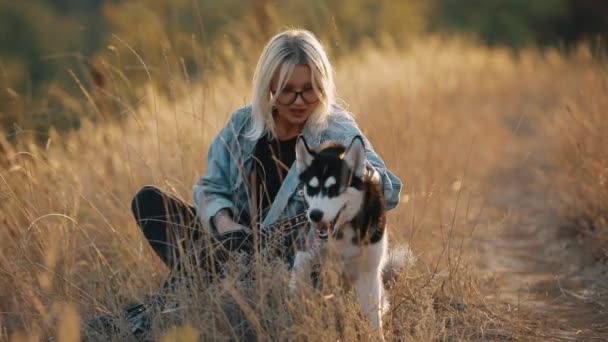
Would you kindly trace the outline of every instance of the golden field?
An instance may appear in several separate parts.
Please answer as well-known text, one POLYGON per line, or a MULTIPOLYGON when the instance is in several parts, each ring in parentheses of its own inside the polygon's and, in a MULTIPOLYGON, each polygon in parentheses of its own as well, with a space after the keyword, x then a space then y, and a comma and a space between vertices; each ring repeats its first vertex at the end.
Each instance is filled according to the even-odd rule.
MULTIPOLYGON (((386 340, 409 341, 594 339, 608 332, 603 312, 601 270, 599 264, 608 254, 608 165, 607 68, 583 46, 567 57, 554 51, 523 50, 516 55, 505 49, 488 49, 466 41, 430 37, 412 43, 408 49, 369 46, 352 55, 336 61, 338 92, 379 154, 404 183, 400 206, 388 214, 391 243, 408 243, 417 259, 390 291, 392 310, 385 316, 386 340)), ((129 212, 131 198, 142 185, 155 184, 190 201, 192 184, 204 171, 208 144, 234 109, 247 103, 253 65, 243 64, 224 76, 215 76, 203 84, 191 82, 170 69, 169 97, 149 86, 132 90, 127 101, 119 71, 108 76, 111 81, 102 96, 84 91, 85 104, 73 105, 93 119, 71 134, 49 133, 46 143, 36 144, 37 135, 23 130, 14 145, 2 140, 0 167, 0 288, 0 341, 41 341, 53 336, 62 341, 80 340, 79 323, 96 314, 119 311, 126 304, 158 290, 168 271, 147 245, 129 212), (120 110, 120 120, 108 118, 107 109, 120 110)), ((169 318, 156 317, 153 335, 162 340, 229 340, 244 336, 242 329, 232 326, 221 302, 229 297, 247 320, 248 331, 262 340, 369 340, 372 334, 358 314, 352 296, 337 291, 288 299, 284 292, 286 271, 262 264, 254 289, 246 289, 233 278, 206 289, 195 283, 180 289, 174 299, 188 307, 169 318)), ((126 340, 126 332, 115 340, 126 340)))

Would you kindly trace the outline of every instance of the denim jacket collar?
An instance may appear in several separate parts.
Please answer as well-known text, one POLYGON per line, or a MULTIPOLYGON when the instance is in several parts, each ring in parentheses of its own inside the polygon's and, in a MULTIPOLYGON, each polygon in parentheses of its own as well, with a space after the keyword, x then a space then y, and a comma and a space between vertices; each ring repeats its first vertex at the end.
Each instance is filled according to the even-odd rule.
MULTIPOLYGON (((321 137, 317 134, 313 133, 309 126, 305 125, 301 134, 305 138, 307 143, 311 148, 315 148, 319 146, 321 142, 321 137)), ((250 171, 249 167, 251 159, 253 158, 254 151, 257 141, 251 141, 242 147, 243 155, 247 157, 244 161, 248 171, 250 171)))

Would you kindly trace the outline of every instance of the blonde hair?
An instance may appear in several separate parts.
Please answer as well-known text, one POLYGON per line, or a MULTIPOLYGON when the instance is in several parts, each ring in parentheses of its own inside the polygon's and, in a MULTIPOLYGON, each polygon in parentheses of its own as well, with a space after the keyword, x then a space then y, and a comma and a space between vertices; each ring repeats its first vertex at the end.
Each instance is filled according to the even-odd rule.
POLYGON ((278 92, 284 88, 296 65, 304 64, 310 66, 313 88, 319 97, 320 101, 317 107, 306 122, 307 128, 314 134, 318 134, 327 127, 328 118, 336 99, 333 68, 323 47, 318 39, 310 31, 299 29, 290 29, 275 35, 266 45, 260 57, 254 73, 253 82, 252 107, 253 124, 245 136, 252 140, 258 140, 265 132, 276 136, 274 121, 272 114, 275 102, 270 96, 270 88, 272 79, 276 71, 279 69, 278 92))

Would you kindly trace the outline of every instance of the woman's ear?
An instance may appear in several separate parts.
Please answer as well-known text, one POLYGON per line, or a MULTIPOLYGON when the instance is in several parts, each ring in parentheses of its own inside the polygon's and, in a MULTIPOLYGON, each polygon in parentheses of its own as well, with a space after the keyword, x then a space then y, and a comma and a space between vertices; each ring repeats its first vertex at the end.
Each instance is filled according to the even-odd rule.
POLYGON ((358 177, 363 177, 365 170, 366 153, 362 136, 357 135, 353 139, 350 145, 344 155, 343 159, 347 164, 354 174, 358 177))
POLYGON ((300 135, 296 143, 296 161, 297 169, 300 174, 307 168, 311 165, 313 158, 313 153, 308 146, 304 137, 300 135))

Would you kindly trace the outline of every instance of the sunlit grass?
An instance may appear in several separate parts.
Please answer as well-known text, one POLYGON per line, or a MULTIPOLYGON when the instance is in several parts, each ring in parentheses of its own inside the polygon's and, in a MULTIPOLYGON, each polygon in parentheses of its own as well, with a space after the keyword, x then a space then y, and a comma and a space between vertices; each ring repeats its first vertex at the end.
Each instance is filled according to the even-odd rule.
MULTIPOLYGON (((409 243, 419 262, 402 277, 390 292, 393 307, 384 320, 388 339, 439 340, 500 340, 531 335, 525 311, 514 311, 507 305, 490 299, 497 297, 491 274, 480 273, 476 266, 477 251, 471 236, 492 237, 499 215, 487 215, 487 198, 497 186, 494 171, 527 154, 519 142, 522 136, 545 132, 549 120, 569 129, 570 135, 547 134, 547 144, 557 147, 553 155, 562 161, 552 170, 577 170, 582 159, 592 177, 570 173, 556 183, 574 212, 585 211, 593 220, 606 212, 605 172, 607 157, 598 143, 608 130, 602 111, 605 107, 605 73, 583 53, 567 58, 553 52, 523 51, 518 57, 503 49, 490 50, 461 41, 428 38, 404 51, 368 48, 337 63, 338 90, 362 129, 387 164, 404 182, 401 205, 388 215, 391 243, 409 243), (573 186, 585 179, 584 187, 573 186), (576 93, 580 89, 592 97, 576 93)), ((130 198, 143 185, 154 184, 190 201, 192 184, 204 172, 208 144, 234 109, 245 104, 249 94, 249 71, 193 85, 177 71, 167 70, 173 76, 168 97, 149 86, 132 91, 135 99, 122 97, 123 86, 109 87, 101 98, 93 96, 93 101, 108 101, 112 106, 97 103, 99 110, 121 107, 121 121, 94 116, 95 122, 85 121, 78 131, 63 135, 52 131, 41 145, 33 142, 40 137, 22 131, 14 145, 3 142, 4 156, 0 156, 0 268, 0 333, 15 340, 56 336, 65 341, 78 339, 77 323, 100 312, 117 312, 132 300, 157 291, 168 271, 147 245, 130 214, 130 198)), ((189 305, 187 311, 170 319, 156 317, 155 334, 163 340, 229 339, 244 332, 230 326, 231 318, 223 310, 226 297, 239 308, 254 333, 275 340, 348 340, 371 333, 358 314, 353 298, 336 290, 331 299, 311 293, 301 298, 289 298, 284 292, 286 271, 266 266, 252 291, 230 279, 210 289, 195 285, 178 292, 175 301, 189 305)), ((94 110, 84 101, 80 109, 94 110)))

